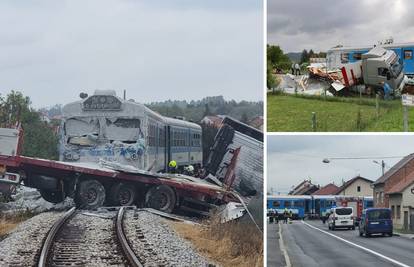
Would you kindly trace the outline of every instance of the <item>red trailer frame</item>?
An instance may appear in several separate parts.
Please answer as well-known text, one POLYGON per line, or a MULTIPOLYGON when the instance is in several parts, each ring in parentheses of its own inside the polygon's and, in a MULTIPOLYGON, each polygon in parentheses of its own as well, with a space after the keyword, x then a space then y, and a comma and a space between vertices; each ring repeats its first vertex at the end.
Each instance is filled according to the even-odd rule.
POLYGON ((147 187, 162 185, 168 186, 174 190, 178 198, 187 198, 192 199, 198 203, 205 201, 207 205, 218 203, 222 204, 230 202, 240 202, 234 192, 230 191, 231 184, 234 179, 234 169, 237 163, 237 152, 228 169, 229 174, 223 187, 210 183, 202 179, 188 176, 173 174, 169 175, 153 173, 131 173, 102 167, 97 164, 95 169, 88 164, 64 162, 59 161, 34 158, 20 155, 23 139, 22 131, 20 128, 17 150, 15 156, 10 156, 0 155, 0 177, 6 173, 14 173, 19 175, 25 186, 32 186, 26 183, 29 177, 33 174, 73 181, 73 179, 94 179, 98 181, 110 181, 111 183, 126 182, 143 185, 147 187))

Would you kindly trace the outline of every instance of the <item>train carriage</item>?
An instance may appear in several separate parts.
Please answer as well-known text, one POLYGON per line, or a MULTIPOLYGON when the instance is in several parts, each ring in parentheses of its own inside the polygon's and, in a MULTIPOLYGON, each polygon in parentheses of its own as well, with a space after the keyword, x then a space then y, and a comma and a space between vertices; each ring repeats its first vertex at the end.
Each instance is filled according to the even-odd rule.
POLYGON ((68 104, 63 107, 63 116, 60 139, 60 160, 74 162, 97 162, 102 159, 108 161, 113 161, 145 170, 160 171, 167 171, 168 162, 175 159, 179 169, 190 164, 201 168, 202 160, 202 148, 201 144, 202 132, 201 127, 194 123, 178 119, 165 117, 151 110, 144 105, 131 100, 127 101, 117 97, 114 91, 98 91, 95 94, 83 100, 68 104))
POLYGON ((280 214, 283 214, 286 208, 290 212, 291 210, 293 219, 304 219, 309 213, 310 215, 311 209, 312 198, 313 197, 309 196, 284 195, 286 196, 267 196, 267 207, 268 211, 276 211, 280 214))

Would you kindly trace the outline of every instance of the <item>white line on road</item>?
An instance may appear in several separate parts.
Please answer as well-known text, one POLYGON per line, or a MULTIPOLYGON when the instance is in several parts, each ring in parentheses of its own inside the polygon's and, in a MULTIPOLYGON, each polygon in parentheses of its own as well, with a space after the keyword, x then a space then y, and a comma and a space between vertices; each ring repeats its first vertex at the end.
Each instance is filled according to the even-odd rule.
POLYGON ((291 267, 290 259, 289 257, 283 241, 282 232, 282 224, 279 223, 279 242, 280 250, 283 252, 286 264, 286 267, 291 267))
POLYGON ((307 223, 302 220, 302 223, 321 232, 331 236, 346 243, 356 247, 364 250, 368 252, 384 259, 388 261, 403 267, 410 267, 410 266, 393 259, 383 255, 370 249, 364 247, 360 245, 356 244, 338 236, 323 230, 316 227, 307 223))

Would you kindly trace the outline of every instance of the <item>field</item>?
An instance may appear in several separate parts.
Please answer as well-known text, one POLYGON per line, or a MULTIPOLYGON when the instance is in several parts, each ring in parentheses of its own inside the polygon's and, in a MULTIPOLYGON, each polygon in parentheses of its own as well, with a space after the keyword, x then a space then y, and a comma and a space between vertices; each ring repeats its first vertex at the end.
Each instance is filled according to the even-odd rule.
MULTIPOLYGON (((403 131, 403 109, 400 98, 390 101, 379 100, 379 109, 377 113, 375 99, 370 98, 348 97, 334 97, 312 96, 276 94, 269 93, 267 97, 267 130, 275 132, 289 132, 293 131, 304 132, 308 132, 315 131, 322 132, 326 131, 339 132, 376 131, 380 132, 397 131, 403 131), (312 113, 315 112, 316 122, 315 128, 312 127, 312 113)), ((414 109, 410 109, 408 118, 414 119, 414 109)), ((409 131, 414 131, 414 121, 409 127, 409 131)))

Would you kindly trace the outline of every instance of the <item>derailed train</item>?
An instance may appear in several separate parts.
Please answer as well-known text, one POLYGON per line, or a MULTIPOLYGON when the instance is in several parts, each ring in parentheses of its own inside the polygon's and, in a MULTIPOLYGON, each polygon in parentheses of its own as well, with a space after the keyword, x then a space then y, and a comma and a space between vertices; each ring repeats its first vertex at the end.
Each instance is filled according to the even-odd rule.
POLYGON ((155 172, 167 170, 168 163, 172 160, 177 162, 178 168, 182 168, 186 165, 192 165, 196 168, 202 166, 202 130, 198 124, 178 119, 165 117, 151 110, 144 105, 130 100, 124 100, 116 96, 114 91, 98 91, 95 94, 83 100, 71 103, 64 106, 62 111, 63 115, 60 138, 60 160, 72 162, 97 162, 102 159, 136 167, 142 170, 150 170, 155 172))

